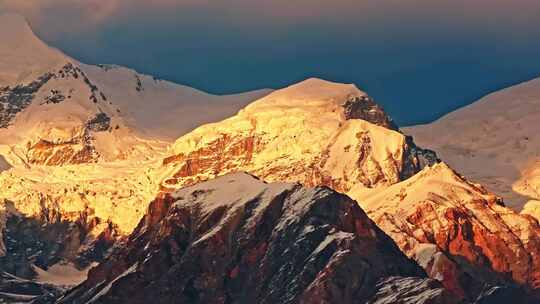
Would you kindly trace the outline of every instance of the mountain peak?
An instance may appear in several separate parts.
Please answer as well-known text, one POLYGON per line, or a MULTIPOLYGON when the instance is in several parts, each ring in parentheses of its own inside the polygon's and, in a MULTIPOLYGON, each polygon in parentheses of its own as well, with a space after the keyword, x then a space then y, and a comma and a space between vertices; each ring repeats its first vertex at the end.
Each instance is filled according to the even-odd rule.
POLYGON ((0 14, 0 21, 4 26, 0 29, 0 33, 6 32, 10 30, 19 29, 31 30, 26 19, 21 15, 13 13, 3 13, 5 14, 0 14))
POLYGON ((0 48, 2 51, 8 47, 10 48, 17 47, 21 47, 22 45, 27 46, 32 43, 37 44, 41 41, 36 36, 32 30, 26 19, 22 16, 17 14, 7 13, 9 14, 0 14, 0 24, 2 24, 2 27, 0 27, 0 39, 2 42, 3 47, 0 48))
POLYGON ((0 22, 1 26, 0 31, 0 87, 5 86, 14 86, 19 84, 33 81, 45 73, 61 64, 65 63, 69 58, 57 50, 48 46, 35 35, 27 21, 23 16, 15 14, 2 14, 0 17, 0 22))
POLYGON ((316 78, 310 78, 282 89, 278 90, 251 104, 242 111, 240 115, 257 116, 266 115, 263 113, 278 113, 289 112, 295 115, 297 114, 313 116, 313 119, 324 121, 331 117, 335 120, 341 121, 353 119, 360 119, 395 131, 399 128, 394 124, 392 120, 376 102, 364 92, 360 90, 353 84, 347 84, 332 82, 316 78))
POLYGON ((353 84, 346 84, 333 82, 317 78, 310 78, 280 90, 278 90, 268 96, 268 99, 277 99, 275 100, 286 99, 290 101, 321 100, 343 101, 351 97, 357 97, 366 96, 366 93, 362 92, 353 84))
POLYGON ((5 26, 1 29, 5 29, 14 26, 28 26, 28 24, 25 18, 21 15, 13 13, 2 13, 4 14, 0 14, 0 20, 2 24, 7 25, 7 27, 5 26))
POLYGON ((353 84, 336 83, 316 78, 310 78, 303 81, 275 91, 245 108, 245 113, 258 113, 270 110, 276 110, 280 111, 295 108, 305 112, 320 113, 338 113, 343 112, 343 106, 348 101, 365 98, 367 98, 367 94, 361 91, 353 84))

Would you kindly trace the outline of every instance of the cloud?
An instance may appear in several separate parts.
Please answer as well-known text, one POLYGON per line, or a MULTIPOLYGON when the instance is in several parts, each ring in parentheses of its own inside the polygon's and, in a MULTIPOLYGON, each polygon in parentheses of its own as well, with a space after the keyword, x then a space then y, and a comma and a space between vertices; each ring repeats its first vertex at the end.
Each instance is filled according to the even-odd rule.
POLYGON ((153 0, 149 1, 139 0, 31 0, 0 0, 0 12, 12 12, 20 14, 24 16, 36 27, 44 28, 50 32, 53 30, 61 33, 77 31, 92 31, 96 27, 113 19, 118 15, 124 13, 130 13, 134 14, 143 13, 147 8, 158 9, 165 9, 171 5, 176 6, 183 3, 187 4, 191 1, 161 0, 153 0))
POLYGON ((304 24, 312 24, 356 27, 360 31, 363 27, 384 28, 388 24, 395 27, 408 27, 413 26, 431 29, 443 26, 475 27, 493 31, 519 28, 526 29, 539 26, 537 17, 540 13, 540 1, 534 0, 396 0, 227 0, 0 0, 0 11, 9 11, 23 14, 44 36, 59 35, 84 31, 93 31, 104 25, 121 21, 126 22, 150 21, 158 23, 172 18, 179 24, 193 20, 210 24, 237 24, 249 27, 280 27, 304 24))

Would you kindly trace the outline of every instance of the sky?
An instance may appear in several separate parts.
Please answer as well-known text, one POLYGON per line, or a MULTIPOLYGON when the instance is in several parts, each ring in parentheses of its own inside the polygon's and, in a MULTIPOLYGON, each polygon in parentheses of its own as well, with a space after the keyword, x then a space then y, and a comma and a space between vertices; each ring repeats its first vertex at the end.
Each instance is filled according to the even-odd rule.
POLYGON ((429 122, 450 111, 472 102, 490 92, 540 76, 540 1, 532 0, 267 0, 0 0, 0 11, 16 12, 25 16, 39 37, 73 57, 90 64, 111 63, 127 66, 141 72, 217 94, 234 93, 263 88, 280 88, 310 77, 317 77, 338 82, 353 83, 373 97, 402 126, 429 122))

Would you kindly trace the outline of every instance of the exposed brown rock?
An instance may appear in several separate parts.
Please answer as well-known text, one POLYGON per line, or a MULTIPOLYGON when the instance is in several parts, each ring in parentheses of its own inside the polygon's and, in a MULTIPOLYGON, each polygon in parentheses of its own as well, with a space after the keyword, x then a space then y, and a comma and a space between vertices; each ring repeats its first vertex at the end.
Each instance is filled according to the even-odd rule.
POLYGON ((31 164, 35 164, 53 166, 72 164, 76 164, 97 162, 99 155, 86 139, 74 139, 67 142, 55 143, 44 140, 39 141, 28 149, 26 157, 28 162, 31 164))
POLYGON ((537 221, 529 217, 520 215, 503 206, 499 198, 491 194, 480 186, 469 182, 442 163, 430 168, 427 168, 411 179, 395 185, 360 203, 373 220, 394 239, 403 252, 412 257, 424 268, 431 277, 441 280, 446 288, 463 297, 473 300, 488 286, 506 286, 517 292, 519 288, 536 297, 540 286, 540 227, 537 221))

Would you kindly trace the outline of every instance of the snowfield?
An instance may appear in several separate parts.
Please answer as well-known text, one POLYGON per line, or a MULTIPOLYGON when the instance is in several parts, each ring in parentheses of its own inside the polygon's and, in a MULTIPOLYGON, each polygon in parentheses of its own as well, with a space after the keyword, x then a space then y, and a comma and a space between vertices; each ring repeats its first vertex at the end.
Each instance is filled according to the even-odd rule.
POLYGON ((404 128, 404 132, 413 136, 419 145, 435 150, 444 161, 469 178, 484 185, 490 190, 503 197, 507 205, 519 212, 528 201, 540 200, 540 140, 538 133, 540 129, 540 78, 491 94, 472 104, 449 114, 430 124, 404 128))

